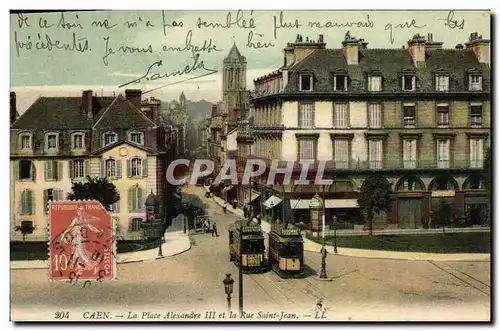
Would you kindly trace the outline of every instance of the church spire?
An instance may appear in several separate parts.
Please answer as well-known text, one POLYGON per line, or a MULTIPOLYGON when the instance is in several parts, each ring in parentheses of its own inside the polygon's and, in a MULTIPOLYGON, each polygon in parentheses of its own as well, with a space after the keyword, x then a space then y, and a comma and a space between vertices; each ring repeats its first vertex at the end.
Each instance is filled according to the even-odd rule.
POLYGON ((224 60, 224 62, 241 61, 246 61, 246 58, 243 56, 241 54, 237 47, 235 42, 233 42, 233 45, 230 50, 228 54, 224 60))

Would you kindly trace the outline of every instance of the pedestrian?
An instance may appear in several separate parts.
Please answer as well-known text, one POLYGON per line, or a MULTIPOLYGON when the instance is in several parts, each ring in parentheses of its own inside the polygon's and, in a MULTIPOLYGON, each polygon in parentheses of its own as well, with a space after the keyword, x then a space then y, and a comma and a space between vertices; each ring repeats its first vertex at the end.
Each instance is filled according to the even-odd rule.
POLYGON ((212 226, 212 236, 214 236, 218 237, 216 222, 214 222, 212 226))
POLYGON ((223 207, 224 214, 225 213, 227 213, 227 202, 224 202, 223 207))

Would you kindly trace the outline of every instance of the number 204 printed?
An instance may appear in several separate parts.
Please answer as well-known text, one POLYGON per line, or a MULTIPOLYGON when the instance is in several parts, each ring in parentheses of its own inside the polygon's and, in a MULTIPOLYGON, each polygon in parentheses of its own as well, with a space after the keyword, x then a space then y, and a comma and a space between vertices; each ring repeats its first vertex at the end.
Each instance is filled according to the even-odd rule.
POLYGON ((59 311, 54 313, 54 319, 58 320, 59 319, 69 319, 69 312, 61 311, 59 311))

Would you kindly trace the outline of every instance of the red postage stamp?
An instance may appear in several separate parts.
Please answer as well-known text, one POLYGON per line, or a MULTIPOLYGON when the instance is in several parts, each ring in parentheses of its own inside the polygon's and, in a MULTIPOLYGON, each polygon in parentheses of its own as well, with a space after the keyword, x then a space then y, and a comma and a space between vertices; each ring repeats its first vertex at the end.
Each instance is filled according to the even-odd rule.
POLYGON ((50 229, 49 246, 50 270, 50 276, 54 279, 64 279, 99 280, 116 278, 116 256, 114 240, 114 226, 111 217, 99 201, 58 201, 49 203, 50 229))

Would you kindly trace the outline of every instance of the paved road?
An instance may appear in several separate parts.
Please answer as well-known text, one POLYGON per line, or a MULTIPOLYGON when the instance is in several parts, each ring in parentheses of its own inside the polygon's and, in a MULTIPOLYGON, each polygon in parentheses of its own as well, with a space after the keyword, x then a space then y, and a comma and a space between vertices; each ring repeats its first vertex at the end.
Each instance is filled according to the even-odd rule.
MULTIPOLYGON (((277 321, 281 311, 297 313, 288 320, 310 318, 304 315, 314 315, 314 304, 318 298, 323 298, 327 318, 331 320, 490 320, 490 262, 440 262, 370 259, 334 256, 329 256, 327 262, 327 276, 335 278, 330 282, 319 282, 314 276, 301 280, 284 280, 271 272, 265 274, 244 276, 244 310, 251 312, 278 312, 277 321)), ((193 249, 181 255, 151 262, 118 265, 118 281, 94 284, 84 289, 77 285, 47 281, 47 270, 11 270, 11 296, 12 318, 16 320, 24 318, 51 319, 56 311, 72 310, 70 319, 82 319, 84 311, 110 311, 115 319, 125 319, 129 311, 137 312, 140 318, 142 312, 152 311, 165 314, 170 311, 181 312, 216 310, 223 311, 227 308, 222 281, 226 272, 232 273, 235 283, 232 305, 237 309, 237 268, 229 262, 227 228, 237 217, 231 214, 223 214, 221 208, 213 200, 202 198, 207 205, 209 215, 217 221, 220 237, 213 237, 209 234, 193 235, 193 249), (116 317, 120 312, 124 317, 116 317)), ((305 257, 308 266, 319 272, 320 266, 320 254, 306 252, 305 257)), ((187 187, 184 192, 202 195, 202 190, 195 187, 187 187)))

